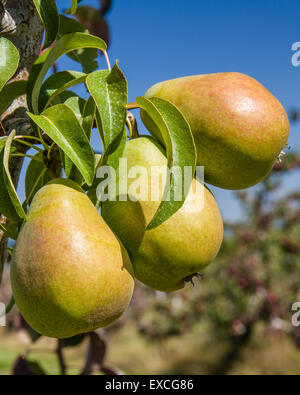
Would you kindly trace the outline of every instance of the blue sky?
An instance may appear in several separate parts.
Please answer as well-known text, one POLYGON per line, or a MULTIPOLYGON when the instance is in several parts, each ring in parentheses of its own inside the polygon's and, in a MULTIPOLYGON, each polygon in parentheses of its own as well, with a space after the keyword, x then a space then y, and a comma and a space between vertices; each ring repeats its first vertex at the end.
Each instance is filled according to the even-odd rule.
MULTIPOLYGON (((276 96, 287 110, 300 106, 299 98, 300 76, 300 67, 293 67, 291 61, 292 54, 291 47, 292 43, 300 40, 299 18, 300 14, 300 2, 295 0, 253 0, 249 1, 227 0, 211 0, 207 1, 195 0, 114 0, 113 6, 107 17, 111 32, 111 45, 108 52, 112 62, 119 58, 119 64, 127 77, 129 89, 129 100, 133 102, 138 95, 142 95, 152 84, 167 79, 188 75, 228 71, 237 71, 250 75, 258 80, 276 96)), ((239 218, 242 214, 239 206, 233 197, 233 192, 212 188, 224 217, 233 220, 239 218)), ((290 145, 295 149, 300 149, 300 125, 291 129, 290 145)), ((300 183, 300 176, 298 174, 286 180, 285 187, 289 189, 300 183)), ((60 63, 59 69, 77 68, 76 64, 64 58, 60 63)), ((82 4, 99 5, 99 0, 83 0, 82 4)), ((66 9, 70 1, 59 2, 65 4, 66 9)), ((140 132, 146 131, 140 124, 140 132)), ((103 58, 101 64, 105 67, 103 58)), ((21 196, 24 191, 20 188, 21 196)))

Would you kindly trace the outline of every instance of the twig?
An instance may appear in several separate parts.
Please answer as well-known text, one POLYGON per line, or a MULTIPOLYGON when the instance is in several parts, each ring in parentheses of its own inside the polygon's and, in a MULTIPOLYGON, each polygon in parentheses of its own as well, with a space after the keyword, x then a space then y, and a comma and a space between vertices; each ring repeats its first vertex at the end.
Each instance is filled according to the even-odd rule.
POLYGON ((58 358, 60 369, 61 376, 62 375, 66 375, 66 372, 67 370, 63 354, 63 349, 62 340, 58 339, 57 343, 57 347, 56 351, 58 358))

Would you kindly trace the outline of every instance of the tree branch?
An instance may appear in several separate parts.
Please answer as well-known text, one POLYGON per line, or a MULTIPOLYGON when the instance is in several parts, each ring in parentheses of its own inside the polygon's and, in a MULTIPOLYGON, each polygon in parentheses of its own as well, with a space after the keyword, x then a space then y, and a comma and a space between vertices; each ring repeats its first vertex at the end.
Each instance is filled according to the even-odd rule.
MULTIPOLYGON (((0 3, 0 34, 11 40, 20 52, 20 62, 19 67, 15 75, 10 81, 27 80, 32 66, 39 55, 43 34, 43 26, 33 4, 32 0, 2 0, 0 3)), ((28 110, 26 102, 26 96, 22 96, 14 101, 10 107, 0 116, 1 127, 0 133, 7 135, 15 128, 17 134, 30 135, 33 133, 29 120, 26 114, 28 110)), ((23 161, 22 158, 15 158, 11 164, 11 171, 13 180, 16 187, 18 182, 19 176, 23 161)), ((7 243, 6 237, 0 231, 0 284, 2 273, 7 243)), ((21 152, 26 152, 26 147, 20 147, 21 152)))
POLYGON ((67 369, 64 358, 63 351, 63 341, 59 339, 57 341, 57 347, 56 351, 58 358, 60 369, 60 374, 62 375, 66 375, 67 371, 67 369))

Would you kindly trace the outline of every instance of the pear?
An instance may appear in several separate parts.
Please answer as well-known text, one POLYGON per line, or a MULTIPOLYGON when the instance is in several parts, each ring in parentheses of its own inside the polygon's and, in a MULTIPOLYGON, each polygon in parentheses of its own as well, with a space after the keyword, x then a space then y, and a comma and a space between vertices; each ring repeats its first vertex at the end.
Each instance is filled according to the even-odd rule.
MULTIPOLYGON (((159 83, 150 88, 145 94, 146 98, 156 97, 167 100, 176 106, 183 114, 191 126, 198 154, 198 165, 205 166, 205 182, 226 189, 234 190, 247 188, 256 184, 266 177, 271 170, 282 150, 287 144, 289 133, 289 123, 285 110, 276 98, 256 80, 246 75, 232 72, 192 76, 175 79, 159 83)), ((156 126, 146 113, 142 111, 141 116, 144 123, 154 136, 162 142, 161 134, 156 126)))
MULTIPOLYGON (((157 290, 169 292, 180 289, 200 271, 204 268, 214 259, 220 248, 223 236, 223 222, 217 204, 213 196, 207 188, 194 179, 186 200, 180 210, 158 227, 150 230, 145 230, 160 204, 165 185, 166 177, 159 186, 151 181, 151 169, 155 166, 162 167, 167 175, 167 160, 161 147, 155 140, 149 137, 140 137, 127 142, 122 155, 122 160, 127 159, 128 183, 127 197, 120 194, 116 196, 116 201, 105 201, 102 206, 102 216, 124 244, 132 261, 135 277, 143 283, 157 290), (130 172, 136 166, 144 167, 147 173, 147 180, 140 178, 141 187, 132 188, 138 179, 130 178, 130 172), (153 188, 158 188, 158 201, 151 199, 156 194, 153 188), (149 192, 141 199, 141 189, 145 189, 149 192), (148 185, 141 184, 148 181, 148 185)), ((118 174, 121 174, 122 169, 118 168, 118 174)))
POLYGON ((58 183, 51 183, 39 190, 33 200, 28 213, 28 219, 21 230, 14 251, 11 269, 12 288, 16 303, 26 321, 40 334, 56 338, 65 338, 91 331, 108 325, 118 318, 126 310, 131 298, 134 284, 131 263, 126 251, 109 228, 85 194, 64 184, 58 183))

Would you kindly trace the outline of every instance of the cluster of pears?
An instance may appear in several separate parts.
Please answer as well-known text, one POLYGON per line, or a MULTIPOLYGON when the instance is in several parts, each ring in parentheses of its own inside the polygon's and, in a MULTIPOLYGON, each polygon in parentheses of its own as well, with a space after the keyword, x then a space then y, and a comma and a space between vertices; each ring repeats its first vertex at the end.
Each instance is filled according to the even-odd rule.
MULTIPOLYGON (((20 232, 14 252, 11 273, 12 288, 16 302, 25 319, 37 332, 50 337, 65 338, 111 324, 125 311, 130 302, 134 285, 134 277, 154 289, 169 292, 180 289, 215 258, 220 248, 223 237, 223 223, 216 201, 207 187, 194 178, 189 194, 194 193, 192 204, 202 206, 198 211, 191 210, 189 196, 179 211, 157 228, 146 230, 147 226, 159 206, 160 201, 142 200, 130 190, 130 180, 127 186, 131 196, 103 203, 100 215, 87 196, 70 181, 56 180, 39 190, 33 200, 28 213, 28 218, 20 232)), ((242 189, 256 184, 268 174, 288 139, 289 127, 286 113, 276 98, 254 79, 240 73, 222 73, 216 74, 187 77, 159 83, 146 92, 146 97, 157 97, 170 101, 180 110, 191 126, 198 154, 198 164, 205 166, 206 182, 220 187, 230 189, 242 189)), ((143 166, 150 175, 152 166, 167 166, 162 136, 153 122, 143 110, 141 114, 144 123, 155 137, 143 136, 128 141, 121 156, 127 159, 127 172, 134 166, 143 166)), ((149 180, 148 191, 150 197, 152 185, 149 180)), ((159 193, 161 200, 164 188, 163 184, 159 193)))

